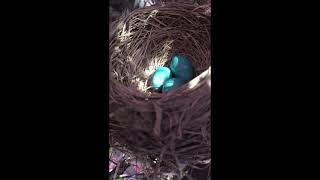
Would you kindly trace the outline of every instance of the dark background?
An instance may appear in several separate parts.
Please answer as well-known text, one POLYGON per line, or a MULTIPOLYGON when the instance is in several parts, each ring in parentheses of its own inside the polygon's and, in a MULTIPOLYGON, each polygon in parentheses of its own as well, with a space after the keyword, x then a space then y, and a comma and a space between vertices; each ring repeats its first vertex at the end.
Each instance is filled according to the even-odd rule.
MULTIPOLYGON (((3 72, 2 91, 2 146, 3 179, 29 178, 34 179, 104 179, 106 147, 106 114, 108 95, 106 85, 108 81, 106 69, 107 63, 107 41, 108 23, 106 19, 108 6, 105 1, 80 2, 76 1, 56 1, 54 2, 23 2, 4 5, 2 31, 3 54, 1 67, 3 72)), ((308 60, 317 61, 316 57, 311 55, 311 51, 317 48, 307 41, 316 43, 315 24, 312 19, 312 11, 297 3, 279 3, 248 1, 224 1, 214 0, 213 58, 214 76, 214 101, 215 119, 213 125, 214 148, 213 157, 214 164, 213 177, 217 179, 288 179, 292 177, 299 179, 313 179, 318 165, 311 165, 316 161, 316 126, 311 124, 319 120, 311 113, 317 109, 316 90, 316 66, 309 64, 308 60)))

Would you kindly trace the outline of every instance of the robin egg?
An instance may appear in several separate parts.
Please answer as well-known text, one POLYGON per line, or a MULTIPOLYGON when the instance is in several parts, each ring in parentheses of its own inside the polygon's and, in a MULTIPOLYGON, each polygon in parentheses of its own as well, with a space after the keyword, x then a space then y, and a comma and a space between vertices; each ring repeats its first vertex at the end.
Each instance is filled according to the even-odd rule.
POLYGON ((170 78, 172 79, 168 79, 163 85, 162 90, 163 93, 167 93, 171 91, 175 90, 181 86, 185 83, 185 80, 184 79, 176 78, 170 78))
POLYGON ((174 76, 174 77, 188 81, 192 79, 193 77, 193 69, 192 64, 186 57, 178 55, 174 55, 170 64, 170 69, 171 69, 174 76))
POLYGON ((166 67, 161 67, 157 69, 153 75, 151 79, 151 86, 157 91, 161 90, 164 83, 166 81, 172 77, 172 74, 170 69, 166 67))

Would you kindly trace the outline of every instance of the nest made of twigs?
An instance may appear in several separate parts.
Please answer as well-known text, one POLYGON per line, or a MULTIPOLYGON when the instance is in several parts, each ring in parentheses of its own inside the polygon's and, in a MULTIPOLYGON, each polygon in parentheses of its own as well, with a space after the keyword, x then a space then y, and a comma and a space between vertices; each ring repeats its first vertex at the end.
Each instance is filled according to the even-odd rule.
POLYGON ((109 36, 110 75, 109 128, 111 143, 119 143, 128 151, 136 156, 151 162, 152 156, 157 160, 152 169, 147 171, 154 176, 167 172, 176 172, 181 177, 181 168, 187 166, 195 168, 200 168, 211 164, 211 138, 210 121, 211 111, 210 107, 211 97, 210 34, 211 29, 210 18, 210 6, 197 6, 186 4, 169 3, 163 6, 152 6, 135 10, 122 17, 111 26, 111 32, 109 36), (195 70, 196 77, 188 83, 176 90, 167 94, 163 94, 151 91, 148 81, 153 72, 159 67, 168 65, 174 53, 188 57, 191 61, 195 70))

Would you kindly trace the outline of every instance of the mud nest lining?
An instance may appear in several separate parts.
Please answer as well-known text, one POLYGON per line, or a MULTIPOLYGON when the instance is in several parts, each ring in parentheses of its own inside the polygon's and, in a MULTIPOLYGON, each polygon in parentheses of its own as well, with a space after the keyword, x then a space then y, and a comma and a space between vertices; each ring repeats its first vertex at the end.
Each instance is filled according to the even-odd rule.
POLYGON ((110 58, 109 69, 110 74, 109 129, 109 136, 112 146, 120 146, 127 151, 151 164, 152 169, 145 169, 145 173, 156 176, 162 173, 172 172, 177 173, 179 177, 183 176, 181 172, 182 167, 203 168, 211 164, 211 124, 210 120, 211 112, 211 97, 210 34, 211 29, 210 18, 210 5, 197 6, 186 4, 168 3, 163 6, 153 6, 137 9, 123 16, 112 24, 109 39, 109 53, 110 58), (165 94, 153 92, 149 85, 149 78, 158 67, 166 66, 170 63, 171 57, 176 54, 185 56, 190 59, 195 70, 196 77, 188 83, 175 91, 165 94))

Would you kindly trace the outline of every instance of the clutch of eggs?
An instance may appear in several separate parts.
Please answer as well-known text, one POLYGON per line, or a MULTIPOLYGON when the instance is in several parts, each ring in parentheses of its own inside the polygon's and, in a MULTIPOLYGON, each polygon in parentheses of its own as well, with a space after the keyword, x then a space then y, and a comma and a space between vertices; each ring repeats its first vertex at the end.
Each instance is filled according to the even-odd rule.
POLYGON ((151 84, 153 88, 157 91, 161 91, 164 93, 175 90, 193 78, 193 68, 191 63, 186 57, 178 55, 174 55, 176 56, 173 56, 170 65, 170 69, 166 67, 161 67, 156 70, 151 79, 151 84))

